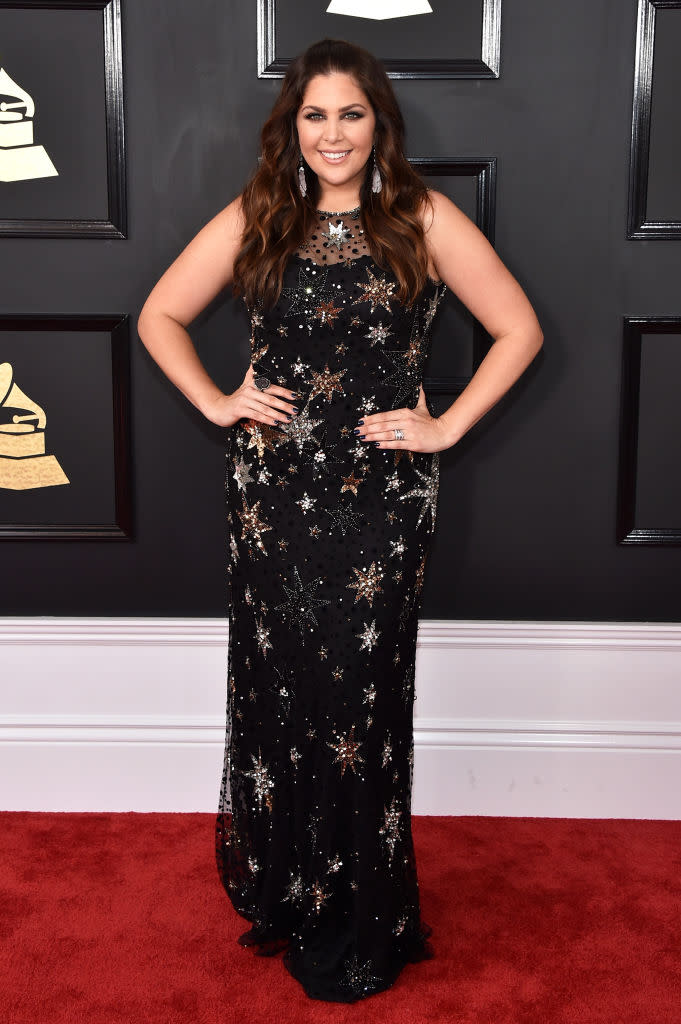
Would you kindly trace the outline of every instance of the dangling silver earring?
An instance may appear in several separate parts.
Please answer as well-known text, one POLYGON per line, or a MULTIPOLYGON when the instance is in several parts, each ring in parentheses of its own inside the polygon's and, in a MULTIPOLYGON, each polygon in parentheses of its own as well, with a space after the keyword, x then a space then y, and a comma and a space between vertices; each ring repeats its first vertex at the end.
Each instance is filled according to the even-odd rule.
POLYGON ((305 197, 307 193, 307 186, 304 168, 303 163, 302 152, 301 150, 300 157, 300 162, 298 168, 298 175, 299 189, 302 197, 305 197))
POLYGON ((382 189, 382 182, 380 172, 376 162, 375 145, 373 147, 373 161, 372 184, 372 192, 376 194, 380 193, 382 189))

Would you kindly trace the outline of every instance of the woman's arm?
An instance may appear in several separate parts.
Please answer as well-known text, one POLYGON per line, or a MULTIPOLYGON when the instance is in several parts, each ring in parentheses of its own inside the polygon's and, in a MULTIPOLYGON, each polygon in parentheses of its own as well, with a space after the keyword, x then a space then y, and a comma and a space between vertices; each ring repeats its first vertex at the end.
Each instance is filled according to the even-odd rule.
POLYGON ((202 413, 223 394, 205 370, 186 328, 232 280, 233 263, 239 249, 242 230, 240 197, 221 211, 198 232, 158 281, 149 295, 140 313, 137 324, 140 339, 165 374, 202 413))
POLYGON ((236 198, 201 229, 164 273, 152 290, 139 315, 137 325, 140 338, 153 358, 167 376, 196 408, 217 425, 230 426, 246 416, 271 426, 281 422, 282 411, 289 416, 292 408, 290 391, 272 383, 265 394, 253 385, 254 373, 250 363, 241 385, 231 394, 224 394, 208 374, 200 360, 187 328, 202 311, 233 280, 233 265, 241 245, 244 224, 240 197, 236 198))
POLYGON ((543 333, 532 306, 520 285, 504 265, 483 233, 453 202, 437 191, 431 191, 433 215, 424 221, 427 245, 438 274, 495 340, 468 385, 455 401, 437 420, 444 426, 449 445, 456 443, 510 388, 532 361, 543 344, 543 333))

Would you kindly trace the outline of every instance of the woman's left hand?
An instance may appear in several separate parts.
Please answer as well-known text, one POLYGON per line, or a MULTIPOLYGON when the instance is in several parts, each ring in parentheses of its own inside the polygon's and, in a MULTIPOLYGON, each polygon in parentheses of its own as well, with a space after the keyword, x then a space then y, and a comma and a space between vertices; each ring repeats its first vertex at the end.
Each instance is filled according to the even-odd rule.
POLYGON ((444 424, 436 417, 432 417, 426 405, 425 396, 422 386, 420 386, 419 401, 413 409, 404 407, 362 416, 363 423, 358 423, 360 439, 363 433, 366 444, 377 442, 380 449, 403 449, 422 452, 438 452, 452 446, 444 424), (394 428, 400 428, 405 436, 402 440, 395 440, 394 428))

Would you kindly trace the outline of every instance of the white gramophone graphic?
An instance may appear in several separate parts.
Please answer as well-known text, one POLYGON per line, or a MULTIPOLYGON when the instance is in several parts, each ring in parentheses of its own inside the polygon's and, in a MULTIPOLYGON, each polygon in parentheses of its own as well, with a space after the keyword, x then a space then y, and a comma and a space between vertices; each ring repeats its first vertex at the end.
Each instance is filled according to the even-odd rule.
POLYGON ((432 6, 425 0, 332 0, 325 12, 377 20, 387 20, 400 17, 432 13, 432 6))
POLYGON ((45 437, 46 415, 43 409, 27 397, 13 381, 13 371, 10 362, 0 363, 0 489, 22 490, 70 483, 55 456, 45 454, 45 437))
POLYGON ((0 70, 0 94, 3 98, 0 102, 0 181, 18 181, 59 175, 44 147, 33 143, 33 119, 35 112, 35 105, 32 97, 9 76, 3 66, 0 70))

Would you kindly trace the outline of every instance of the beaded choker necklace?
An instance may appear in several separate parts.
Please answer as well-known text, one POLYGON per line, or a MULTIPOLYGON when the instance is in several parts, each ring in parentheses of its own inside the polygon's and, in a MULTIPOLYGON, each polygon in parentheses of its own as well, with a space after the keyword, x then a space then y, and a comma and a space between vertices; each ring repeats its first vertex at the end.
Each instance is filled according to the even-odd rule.
POLYGON ((332 212, 334 211, 317 210, 316 213, 320 216, 327 218, 332 217, 340 217, 344 216, 348 217, 353 216, 358 216, 361 211, 361 207, 359 206, 351 210, 345 211, 340 211, 332 212))

